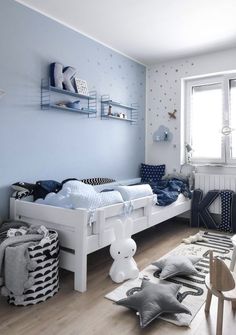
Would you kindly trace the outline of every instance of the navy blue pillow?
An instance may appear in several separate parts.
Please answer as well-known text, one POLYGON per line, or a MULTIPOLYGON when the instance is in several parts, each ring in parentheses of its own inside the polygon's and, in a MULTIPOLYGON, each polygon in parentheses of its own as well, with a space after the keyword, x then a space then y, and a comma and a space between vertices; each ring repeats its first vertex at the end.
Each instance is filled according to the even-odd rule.
POLYGON ((143 164, 142 162, 141 167, 141 182, 145 183, 149 183, 156 182, 161 180, 165 173, 165 165, 155 165, 143 164))

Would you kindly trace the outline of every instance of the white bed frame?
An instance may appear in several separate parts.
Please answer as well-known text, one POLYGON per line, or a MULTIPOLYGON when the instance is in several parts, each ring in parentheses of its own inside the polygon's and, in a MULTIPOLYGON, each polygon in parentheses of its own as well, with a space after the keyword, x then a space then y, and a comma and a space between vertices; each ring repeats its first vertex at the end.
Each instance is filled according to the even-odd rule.
POLYGON ((94 213, 94 218, 92 234, 88 236, 89 224, 89 212, 85 209, 66 209, 47 205, 39 204, 23 200, 10 199, 10 215, 11 219, 25 221, 31 224, 41 224, 58 231, 61 249, 60 254, 60 266, 65 269, 74 272, 74 289, 81 292, 85 292, 87 288, 87 255, 95 251, 111 244, 115 238, 113 228, 117 218, 125 219, 124 210, 132 206, 133 211, 141 209, 141 215, 133 219, 133 234, 139 232, 178 215, 187 211, 190 209, 190 200, 184 198, 166 207, 161 207, 155 206, 155 210, 153 210, 153 196, 149 196, 127 202, 96 209, 94 213))

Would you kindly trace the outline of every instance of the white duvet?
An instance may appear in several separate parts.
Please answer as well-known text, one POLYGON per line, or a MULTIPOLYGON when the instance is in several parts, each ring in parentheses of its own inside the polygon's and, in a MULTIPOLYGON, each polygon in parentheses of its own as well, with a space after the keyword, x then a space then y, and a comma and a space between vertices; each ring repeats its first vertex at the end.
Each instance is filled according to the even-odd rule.
POLYGON ((38 199, 34 202, 49 205, 66 208, 83 208, 87 209, 92 210, 96 208, 108 206, 114 204, 147 196, 152 195, 153 193, 149 185, 120 186, 116 187, 116 190, 98 193, 93 186, 84 183, 80 181, 73 180, 65 183, 62 189, 57 193, 50 192, 44 199, 38 199))

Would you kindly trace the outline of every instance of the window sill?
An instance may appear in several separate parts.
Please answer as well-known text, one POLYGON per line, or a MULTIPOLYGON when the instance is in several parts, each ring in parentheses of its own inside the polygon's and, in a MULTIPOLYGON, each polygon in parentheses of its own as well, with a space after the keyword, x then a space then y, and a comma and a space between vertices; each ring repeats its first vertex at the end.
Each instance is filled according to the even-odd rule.
POLYGON ((234 165, 232 164, 228 165, 230 164, 216 163, 190 163, 188 164, 194 167, 212 167, 227 168, 236 168, 236 164, 234 165))

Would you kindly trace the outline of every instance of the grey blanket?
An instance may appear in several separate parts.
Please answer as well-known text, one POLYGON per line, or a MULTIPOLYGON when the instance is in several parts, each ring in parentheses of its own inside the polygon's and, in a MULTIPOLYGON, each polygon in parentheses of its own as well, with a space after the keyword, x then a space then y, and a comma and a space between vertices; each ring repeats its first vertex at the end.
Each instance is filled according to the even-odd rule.
POLYGON ((37 263, 29 258, 28 248, 30 245, 35 244, 42 240, 43 236, 43 231, 42 234, 38 232, 38 227, 31 227, 23 222, 11 221, 13 222, 7 222, 0 227, 0 286, 2 286, 1 294, 9 296, 9 292, 14 294, 16 300, 20 302, 23 298, 23 294, 25 289, 30 288, 34 283, 33 278, 29 276, 29 271, 33 270, 37 267, 37 263), (7 238, 7 231, 11 228, 19 228, 23 226, 27 227, 26 228, 26 234, 7 238))

